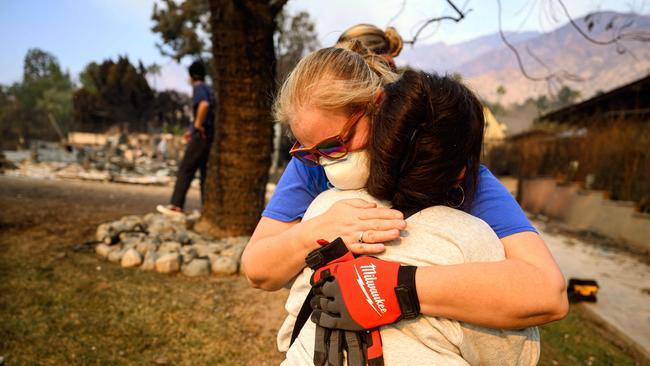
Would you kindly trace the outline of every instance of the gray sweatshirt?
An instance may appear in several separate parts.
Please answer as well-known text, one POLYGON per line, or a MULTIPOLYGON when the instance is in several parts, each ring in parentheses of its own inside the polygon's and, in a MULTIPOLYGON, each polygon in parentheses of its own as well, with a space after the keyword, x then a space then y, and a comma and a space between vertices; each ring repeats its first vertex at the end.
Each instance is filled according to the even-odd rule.
MULTIPOLYGON (((385 365, 535 365, 539 359, 540 346, 538 329, 534 327, 517 330, 490 329, 444 318, 421 315, 416 318, 381 327, 385 365)), ((483 221, 464 212, 444 206, 434 206, 416 213, 407 219, 407 226, 399 239, 386 243, 386 251, 376 257, 383 259, 417 266, 457 264, 471 262, 491 262, 505 260, 503 245, 491 228, 483 221)), ((285 306, 288 315, 278 334, 278 346, 280 351, 286 351, 286 359, 281 365, 312 365, 315 331, 315 324, 308 320, 293 345, 289 348, 291 333, 298 313, 311 287, 309 281, 312 271, 306 267, 294 280, 285 306)), ((312 202, 303 219, 308 220, 323 213, 339 200, 353 198, 361 198, 387 208, 387 203, 378 201, 363 190, 345 191, 332 189, 322 193, 312 202)))

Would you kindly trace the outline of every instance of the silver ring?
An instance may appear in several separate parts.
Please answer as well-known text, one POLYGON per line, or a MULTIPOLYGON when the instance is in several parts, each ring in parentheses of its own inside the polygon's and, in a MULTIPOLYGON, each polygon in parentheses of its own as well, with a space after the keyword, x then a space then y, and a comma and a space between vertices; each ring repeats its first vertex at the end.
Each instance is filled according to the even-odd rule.
POLYGON ((363 236, 365 233, 365 231, 362 231, 359 236, 358 241, 360 243, 364 243, 363 236))

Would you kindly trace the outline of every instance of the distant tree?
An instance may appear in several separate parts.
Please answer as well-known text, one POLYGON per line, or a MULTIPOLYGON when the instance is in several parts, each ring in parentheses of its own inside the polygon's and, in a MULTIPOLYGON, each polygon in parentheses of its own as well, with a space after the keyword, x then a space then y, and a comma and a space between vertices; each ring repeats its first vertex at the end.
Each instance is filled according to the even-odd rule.
POLYGON ((503 97, 507 92, 505 87, 503 85, 499 85, 496 89, 496 92, 499 97, 503 97))
POLYGON ((83 87, 74 94, 74 115, 83 128, 92 131, 101 131, 116 123, 127 123, 131 131, 146 131, 150 128, 149 123, 152 118, 155 96, 146 79, 146 70, 141 62, 137 67, 131 64, 127 57, 119 57, 117 61, 107 60, 101 64, 89 63, 79 76, 83 87))
POLYGON ((535 99, 535 104, 537 108, 540 113, 547 110, 549 107, 549 100, 547 96, 543 95, 535 99))
POLYGON ((277 77, 280 82, 284 80, 289 73, 303 56, 322 47, 318 40, 318 36, 315 30, 315 26, 307 12, 300 12, 294 16, 290 16, 283 12, 279 14, 276 20, 277 24, 277 30, 275 34, 275 48, 277 60, 277 77))
POLYGON ((2 87, 0 102, 0 129, 2 133, 3 145, 15 145, 17 141, 24 146, 32 139, 59 140, 75 125, 72 116, 71 100, 74 88, 69 73, 62 71, 57 59, 54 55, 39 49, 30 49, 25 56, 22 81, 7 87, 2 87))
POLYGON ((561 87, 557 94, 556 99, 557 97, 557 103, 556 107, 559 108, 573 104, 581 95, 579 91, 572 89, 566 85, 561 87))
POLYGON ((169 131, 176 131, 181 130, 187 126, 191 121, 191 113, 190 109, 191 103, 191 98, 186 94, 171 90, 168 90, 157 93, 156 96, 154 108, 155 113, 156 127, 160 127, 164 130, 169 131))
MULTIPOLYGON (((275 53, 277 58, 276 73, 276 77, 278 85, 282 83, 301 58, 307 54, 320 48, 321 46, 318 39, 314 24, 306 12, 301 12, 292 17, 283 12, 277 16, 276 20, 278 29, 275 34, 275 53)), ((289 136, 289 129, 287 124, 280 124, 276 143, 277 153, 277 158, 273 163, 276 168, 281 167, 287 164, 291 158, 289 151, 293 143, 292 139, 289 136)))
POLYGON ((194 58, 200 58, 207 62, 211 57, 212 41, 210 37, 212 33, 209 20, 210 12, 208 0, 187 0, 180 3, 174 0, 164 0, 154 4, 151 20, 155 23, 151 30, 162 38, 162 43, 155 44, 162 54, 172 58, 178 62, 187 56, 194 58))
POLYGON ((463 79, 462 74, 461 74, 458 72, 452 72, 451 74, 451 78, 456 81, 461 82, 462 82, 463 79))
POLYGON ((152 63, 152 64, 146 67, 146 74, 151 76, 153 78, 154 88, 155 90, 157 86, 157 78, 161 73, 161 66, 155 63, 152 63))

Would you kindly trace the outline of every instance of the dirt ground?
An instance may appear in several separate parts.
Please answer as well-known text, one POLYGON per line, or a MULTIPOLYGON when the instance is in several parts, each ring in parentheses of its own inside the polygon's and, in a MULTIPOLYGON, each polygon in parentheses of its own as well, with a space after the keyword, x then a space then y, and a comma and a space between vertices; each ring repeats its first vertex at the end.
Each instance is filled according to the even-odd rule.
MULTIPOLYGON (((0 176, 0 354, 8 365, 145 365, 271 365, 280 363, 282 356, 275 348, 275 333, 282 322, 285 291, 271 293, 250 289, 242 276, 199 278, 189 278, 121 268, 117 265, 102 261, 93 254, 74 252, 72 247, 92 238, 97 224, 129 214, 142 214, 153 211, 156 204, 167 202, 172 188, 65 181, 38 180, 0 176)), ((600 329, 586 320, 577 306, 566 320, 542 327, 542 365, 638 365, 600 329)), ((190 194, 189 209, 197 208, 198 198, 195 191, 190 194)))

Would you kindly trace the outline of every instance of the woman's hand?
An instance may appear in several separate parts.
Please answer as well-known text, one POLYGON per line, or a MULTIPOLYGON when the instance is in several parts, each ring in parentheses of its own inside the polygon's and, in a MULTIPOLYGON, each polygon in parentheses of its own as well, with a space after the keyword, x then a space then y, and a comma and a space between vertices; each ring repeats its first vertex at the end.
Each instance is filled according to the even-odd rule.
POLYGON ((319 247, 318 240, 323 239, 331 241, 338 237, 342 238, 350 250, 357 254, 374 254, 384 252, 383 242, 399 238, 399 231, 407 226, 400 211, 384 208, 377 208, 375 204, 359 199, 350 199, 337 202, 324 213, 306 221, 281 222, 267 217, 262 217, 242 255, 242 266, 250 284, 255 287, 267 290, 277 290, 288 282, 305 267, 305 257, 313 250, 319 247), (364 243, 357 242, 362 232, 364 243))
POLYGON ((406 229, 406 223, 401 212, 393 209, 385 208, 378 208, 376 204, 360 199, 347 199, 336 202, 323 214, 301 223, 301 241, 307 245, 312 246, 320 239, 331 241, 338 237, 342 238, 348 248, 355 254, 375 254, 383 252, 385 248, 383 243, 398 238, 401 230, 406 229), (358 242, 362 235, 363 242, 358 242))

